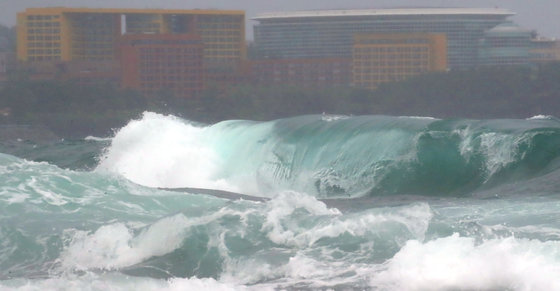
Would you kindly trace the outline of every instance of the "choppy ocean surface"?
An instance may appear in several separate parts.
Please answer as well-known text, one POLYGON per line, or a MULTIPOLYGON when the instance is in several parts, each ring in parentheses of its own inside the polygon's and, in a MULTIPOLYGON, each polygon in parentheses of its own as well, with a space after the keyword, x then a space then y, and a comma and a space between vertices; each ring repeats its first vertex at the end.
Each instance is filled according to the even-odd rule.
POLYGON ((206 126, 175 117, 146 112, 140 119, 132 121, 109 138, 88 137, 84 139, 41 144, 24 141, 0 142, 0 290, 407 290, 560 290, 560 119, 543 115, 523 120, 447 120, 413 117, 311 115, 268 122, 228 121, 206 126), (267 199, 219 198, 193 188, 214 189, 239 193, 267 199))

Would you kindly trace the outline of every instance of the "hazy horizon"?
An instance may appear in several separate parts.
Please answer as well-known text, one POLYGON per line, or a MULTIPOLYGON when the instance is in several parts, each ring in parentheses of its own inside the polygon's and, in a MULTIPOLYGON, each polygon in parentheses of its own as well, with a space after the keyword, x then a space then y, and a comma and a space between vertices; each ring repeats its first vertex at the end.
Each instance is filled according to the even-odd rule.
POLYGON ((256 22, 249 20, 260 13, 282 11, 336 9, 353 9, 407 7, 467 7, 488 8, 497 7, 512 10, 516 15, 510 18, 524 28, 535 30, 542 36, 560 38, 560 1, 554 0, 538 0, 529 2, 525 0, 497 0, 493 1, 473 0, 468 2, 455 0, 448 1, 436 0, 420 0, 416 1, 408 0, 382 0, 374 2, 362 0, 332 1, 320 1, 316 0, 300 1, 293 0, 257 2, 253 0, 241 0, 233 2, 222 0, 192 0, 187 3, 181 0, 163 0, 156 3, 148 0, 124 1, 117 1, 101 0, 97 1, 75 0, 8 0, 0 2, 0 23, 5 25, 12 26, 16 24, 16 13, 32 7, 49 7, 53 6, 74 7, 109 8, 150 8, 173 9, 226 9, 245 10, 247 19, 246 25, 247 29, 247 39, 253 39, 252 28, 256 22))

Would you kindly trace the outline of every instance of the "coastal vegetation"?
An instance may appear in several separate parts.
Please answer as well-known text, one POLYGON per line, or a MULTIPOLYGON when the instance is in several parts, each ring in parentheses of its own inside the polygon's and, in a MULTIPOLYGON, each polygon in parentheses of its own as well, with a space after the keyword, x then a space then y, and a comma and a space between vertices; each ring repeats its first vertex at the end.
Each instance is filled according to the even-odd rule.
POLYGON ((560 63, 550 63, 535 67, 484 67, 471 70, 433 73, 415 77, 401 82, 387 83, 372 91, 358 88, 344 87, 305 88, 287 85, 281 86, 259 86, 244 84, 225 88, 210 84, 200 98, 186 99, 175 98, 170 92, 162 91, 157 98, 142 96, 138 91, 124 90, 111 84, 81 85, 67 81, 34 81, 21 76, 12 76, 0 91, 0 110, 9 109, 9 115, 0 117, 0 123, 42 125, 46 126, 61 136, 83 136, 91 134, 110 134, 112 129, 122 127, 128 120, 139 117, 143 111, 152 111, 180 116, 186 119, 208 123, 231 119, 268 120, 297 115, 322 113, 354 115, 374 114, 393 115, 426 116, 445 118, 525 118, 540 114, 560 116, 560 63))

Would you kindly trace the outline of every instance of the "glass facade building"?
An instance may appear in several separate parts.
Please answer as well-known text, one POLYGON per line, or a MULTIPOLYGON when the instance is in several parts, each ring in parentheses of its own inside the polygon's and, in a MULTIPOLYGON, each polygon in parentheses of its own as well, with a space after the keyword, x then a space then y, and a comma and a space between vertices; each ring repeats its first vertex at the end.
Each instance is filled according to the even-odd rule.
POLYGON ((480 40, 479 61, 479 65, 507 66, 508 65, 528 65, 530 61, 530 51, 532 34, 530 30, 524 29, 512 23, 505 23, 485 32, 484 38, 480 40))
POLYGON ((254 26, 254 37, 255 45, 261 54, 268 58, 301 58, 352 57, 352 50, 355 34, 382 33, 388 34, 409 33, 434 33, 445 34, 447 38, 448 67, 452 69, 468 68, 477 65, 478 49, 479 40, 484 37, 484 32, 506 21, 514 13, 503 9, 445 8, 421 8, 417 9, 392 9, 313 11, 287 12, 262 14, 252 19, 259 22, 254 26))

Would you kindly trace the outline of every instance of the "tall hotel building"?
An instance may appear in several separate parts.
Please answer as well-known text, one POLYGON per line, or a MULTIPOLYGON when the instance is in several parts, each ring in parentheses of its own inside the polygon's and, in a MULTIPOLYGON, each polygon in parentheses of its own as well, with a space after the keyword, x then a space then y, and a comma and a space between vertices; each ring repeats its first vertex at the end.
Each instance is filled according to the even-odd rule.
MULTIPOLYGON (((35 68, 45 64, 68 68, 79 67, 86 68, 70 72, 65 69, 66 78, 80 79, 86 71, 91 75, 114 75, 115 70, 105 69, 120 65, 120 82, 123 87, 138 89, 148 95, 156 95, 163 90, 172 90, 176 96, 185 98, 198 96, 205 84, 206 76, 212 76, 212 71, 234 71, 246 57, 245 30, 245 11, 204 10, 121 9, 57 8, 31 8, 17 15, 17 59, 24 63, 34 64, 35 68)), ((51 69, 50 76, 57 75, 51 69)))
POLYGON ((506 21, 514 13, 503 9, 443 8, 419 8, 417 9, 389 9, 355 10, 310 11, 271 13, 260 15, 254 18, 258 23, 254 29, 254 35, 255 45, 259 52, 269 58, 352 58, 355 36, 359 34, 388 34, 419 33, 442 34, 446 36, 447 42, 447 64, 450 69, 458 69, 472 67, 477 65, 479 39, 484 38, 484 32, 506 21))
POLYGON ((200 96, 204 86, 203 50, 204 46, 200 37, 194 34, 129 34, 122 37, 121 54, 122 86, 126 88, 137 88, 147 96, 155 96, 168 91, 173 93, 177 97, 187 98, 200 96))
POLYGON ((60 61, 85 60, 99 61, 117 59, 119 51, 118 47, 120 36, 124 34, 196 34, 200 36, 204 44, 204 54, 205 62, 210 65, 216 63, 234 63, 244 59, 246 54, 245 39, 245 11, 204 10, 99 9, 54 7, 56 8, 31 8, 17 15, 17 56, 20 61, 62 60, 60 61))
POLYGON ((380 84, 386 82, 391 82, 403 80, 411 76, 434 71, 445 71, 447 68, 447 57, 446 37, 442 34, 433 34, 419 33, 417 34, 362 34, 356 35, 352 61, 353 77, 352 83, 356 86, 365 88, 374 89, 380 84))

